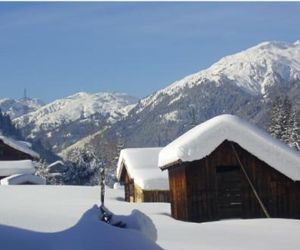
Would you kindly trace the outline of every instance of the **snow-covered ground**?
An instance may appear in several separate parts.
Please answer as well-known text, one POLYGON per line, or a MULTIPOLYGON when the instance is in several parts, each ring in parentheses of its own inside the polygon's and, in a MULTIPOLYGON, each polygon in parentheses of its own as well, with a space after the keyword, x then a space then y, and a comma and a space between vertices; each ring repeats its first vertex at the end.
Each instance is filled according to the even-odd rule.
POLYGON ((236 220, 231 220, 203 223, 190 223, 177 221, 170 217, 170 205, 162 203, 145 203, 135 204, 122 201, 123 191, 119 190, 107 189, 106 198, 106 205, 115 215, 115 219, 124 221, 129 226, 125 229, 117 228, 98 221, 98 210, 94 205, 99 203, 99 187, 47 186, 1 186, 0 191, 1 204, 0 209, 0 236, 1 248, 6 250, 15 249, 47 249, 66 249, 71 250, 78 249, 161 249, 185 249, 189 250, 198 249, 209 250, 224 249, 271 250, 287 249, 291 250, 300 248, 300 220, 270 219, 236 220))

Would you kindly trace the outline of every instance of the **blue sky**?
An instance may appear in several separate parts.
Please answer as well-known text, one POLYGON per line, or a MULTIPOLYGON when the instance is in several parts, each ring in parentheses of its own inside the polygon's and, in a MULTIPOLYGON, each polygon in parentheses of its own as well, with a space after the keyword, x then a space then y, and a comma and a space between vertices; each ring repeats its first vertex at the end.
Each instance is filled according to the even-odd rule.
POLYGON ((25 87, 29 96, 40 98, 47 102, 81 91, 93 92, 108 91, 125 92, 136 97, 143 97, 187 75, 208 67, 222 57, 239 51, 268 40, 276 40, 292 42, 300 39, 300 2, 288 3, 272 3, 254 2, 250 3, 206 2, 174 3, 152 2, 74 3, 45 2, 35 3, 10 3, 0 2, 0 84, 1 88, 0 97, 21 98, 25 87))

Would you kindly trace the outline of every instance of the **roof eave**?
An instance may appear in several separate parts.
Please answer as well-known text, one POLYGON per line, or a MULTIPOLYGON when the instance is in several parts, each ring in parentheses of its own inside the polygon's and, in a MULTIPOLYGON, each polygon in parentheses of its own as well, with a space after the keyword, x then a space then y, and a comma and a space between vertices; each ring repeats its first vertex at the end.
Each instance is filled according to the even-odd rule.
POLYGON ((170 168, 171 167, 175 165, 178 165, 182 163, 182 160, 180 159, 177 160, 172 162, 164 165, 159 167, 161 168, 160 169, 163 171, 170 168))

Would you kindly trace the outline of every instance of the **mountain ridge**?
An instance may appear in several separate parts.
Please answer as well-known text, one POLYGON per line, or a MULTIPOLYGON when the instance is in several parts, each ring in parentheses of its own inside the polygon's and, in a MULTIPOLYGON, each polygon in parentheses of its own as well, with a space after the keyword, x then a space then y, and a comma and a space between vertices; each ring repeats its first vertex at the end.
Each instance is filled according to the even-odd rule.
MULTIPOLYGON (((116 112, 111 116, 105 117, 101 114, 96 115, 88 109, 80 109, 76 114, 76 118, 66 125, 52 128, 50 132, 56 135, 52 138, 47 138, 44 142, 67 159, 70 151, 77 147, 85 147, 90 144, 95 148, 95 152, 99 152, 98 156, 106 161, 112 169, 120 147, 143 147, 163 146, 196 125, 214 116, 226 113, 237 115, 264 128, 268 122, 272 99, 283 93, 289 96, 299 112, 300 108, 300 40, 293 43, 280 42, 276 41, 264 42, 240 52, 222 58, 208 68, 187 76, 152 94, 135 102, 128 103, 127 109, 115 108, 116 112), (76 137, 66 143, 61 138, 65 131, 81 135, 76 137), (78 133, 78 125, 86 130, 84 134, 78 133), (95 120, 98 124, 89 130, 95 120)), ((86 97, 93 94, 81 92, 70 96, 69 100, 86 97)), ((28 128, 27 135, 34 134, 38 126, 29 127, 28 128)), ((38 134, 40 138, 47 137, 48 132, 38 134)), ((43 125, 40 120, 39 126, 43 125)), ((53 119, 54 123, 58 121, 53 119)))
POLYGON ((126 115, 129 110, 126 109, 127 106, 136 102, 136 98, 130 96, 124 93, 119 93, 101 92, 92 94, 85 92, 79 92, 72 95, 54 101, 46 105, 35 111, 14 119, 14 123, 21 129, 27 138, 35 139, 39 139, 46 143, 50 143, 49 146, 57 152, 67 145, 73 144, 77 140, 86 136, 90 133, 96 132, 100 127, 109 125, 115 122, 122 117, 126 115))

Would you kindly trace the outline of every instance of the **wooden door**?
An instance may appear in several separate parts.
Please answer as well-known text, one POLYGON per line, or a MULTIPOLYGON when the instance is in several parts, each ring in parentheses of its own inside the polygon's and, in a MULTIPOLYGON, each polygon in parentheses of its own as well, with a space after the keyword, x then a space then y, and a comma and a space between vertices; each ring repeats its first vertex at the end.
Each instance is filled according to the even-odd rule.
POLYGON ((243 183, 244 181, 241 168, 238 166, 218 166, 216 169, 216 199, 218 215, 218 219, 239 218, 243 218, 243 205, 244 201, 243 196, 243 183))

